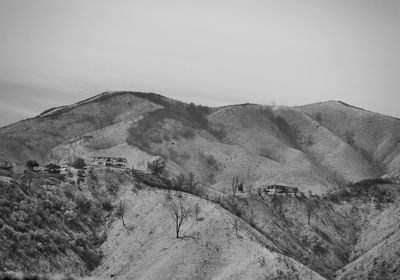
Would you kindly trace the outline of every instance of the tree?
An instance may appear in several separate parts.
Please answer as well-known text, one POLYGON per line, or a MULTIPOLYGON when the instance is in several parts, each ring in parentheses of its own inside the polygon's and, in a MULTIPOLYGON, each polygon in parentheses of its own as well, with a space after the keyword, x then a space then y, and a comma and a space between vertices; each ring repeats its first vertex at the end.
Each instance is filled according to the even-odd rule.
POLYGON ((182 173, 180 174, 176 177, 173 180, 173 185, 176 189, 181 190, 183 189, 186 183, 186 175, 182 173))
POLYGON ((199 213, 200 215, 201 209, 198 203, 197 202, 194 208, 194 212, 196 220, 197 222, 198 218, 199 213))
POLYGON ((27 160, 25 164, 26 168, 27 166, 29 170, 33 170, 34 167, 39 167, 39 163, 35 160, 27 160))
POLYGON ((186 204, 182 195, 176 195, 170 198, 169 198, 166 204, 167 207, 175 224, 176 236, 176 238, 179 238, 179 234, 181 227, 188 219, 190 217, 191 211, 190 207, 186 204))
POLYGON ((275 194, 274 194, 271 199, 271 201, 273 205, 273 206, 276 210, 278 207, 279 214, 282 214, 283 199, 282 197, 275 194))
POLYGON ((122 222, 124 227, 125 227, 124 217, 125 215, 126 207, 126 203, 121 200, 119 205, 116 211, 116 216, 120 218, 122 222))
POLYGON ((234 222, 231 222, 235 231, 236 235, 236 237, 238 237, 239 221, 239 220, 235 218, 233 221, 234 222))
POLYGON ((158 177, 161 175, 165 168, 166 164, 165 160, 161 157, 157 157, 157 158, 147 163, 147 167, 150 172, 154 175, 158 177))
POLYGON ((307 219, 307 224, 310 225, 310 222, 311 216, 314 210, 317 206, 317 204, 316 200, 310 197, 308 198, 306 198, 306 203, 307 219))
POLYGON ((72 164, 72 168, 73 167, 77 169, 83 169, 86 165, 86 164, 83 158, 77 157, 79 158, 76 158, 72 164))
POLYGON ((232 192, 235 197, 236 193, 236 192, 240 183, 240 180, 238 176, 234 176, 232 179, 232 183, 231 186, 232 192))
POLYGON ((187 190, 192 193, 194 192, 196 188, 199 184, 199 182, 196 178, 195 174, 193 172, 189 172, 187 176, 186 185, 187 190))

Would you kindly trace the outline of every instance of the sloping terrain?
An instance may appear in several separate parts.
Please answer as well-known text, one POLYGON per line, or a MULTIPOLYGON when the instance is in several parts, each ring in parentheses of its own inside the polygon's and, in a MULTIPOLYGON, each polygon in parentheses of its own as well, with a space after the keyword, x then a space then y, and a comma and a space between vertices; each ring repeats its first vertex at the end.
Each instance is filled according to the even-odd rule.
POLYGON ((77 184, 46 178, 27 180, 27 176, 2 177, 0 207, 1 254, 4 267, 16 271, 86 273, 97 266, 90 279, 360 279, 398 279, 400 253, 399 210, 400 120, 366 111, 341 102, 326 102, 299 107, 269 106, 246 104, 213 108, 171 100, 160 95, 135 92, 107 92, 78 103, 48 110, 37 117, 19 122, 0 129, 0 158, 22 164, 30 158, 43 164, 51 162, 65 164, 81 156, 88 164, 93 156, 123 156, 134 170, 116 171, 101 169, 88 171, 86 182, 77 184), (200 211, 198 219, 192 215, 182 227, 181 238, 175 238, 174 225, 168 205, 176 195, 176 175, 192 171, 199 183, 195 190, 181 189, 185 203, 194 209, 197 204, 200 211), (265 196, 259 187, 275 183, 298 187, 301 192, 296 195, 265 196), (166 170, 160 178, 147 173, 147 165, 156 155, 166 158, 166 170), (244 191, 233 194, 231 187, 235 175, 243 183, 244 191), (125 205, 123 212, 117 205, 125 205))
POLYGON ((400 135, 399 119, 364 110, 341 102, 330 102, 313 104, 299 107, 318 121, 321 125, 327 128, 354 148, 361 155, 374 165, 378 172, 384 170, 391 171, 399 167, 400 159, 400 143, 399 139, 400 135))
POLYGON ((103 209, 101 201, 88 198, 77 186, 63 182, 56 178, 50 177, 46 178, 32 177, 26 175, 17 181, 8 182, 0 180, 0 251, 1 267, 0 271, 9 270, 37 273, 62 272, 64 273, 83 274, 93 269, 98 265, 102 255, 97 249, 105 237, 105 233, 103 228, 108 212, 103 209))
POLYGON ((125 227, 119 219, 112 225, 106 241, 102 247, 105 257, 100 267, 95 271, 90 279, 156 279, 285 279, 280 277, 290 277, 287 279, 325 279, 294 260, 264 248, 256 240, 254 231, 250 230, 245 224, 239 225, 237 235, 234 226, 236 217, 217 205, 189 194, 183 194, 184 203, 192 207, 197 204, 201 210, 197 219, 193 216, 182 226, 181 233, 182 238, 176 239, 175 234, 175 225, 168 208, 169 199, 175 199, 176 193, 160 190, 142 190, 137 192, 128 188, 120 196, 126 206, 125 227))
POLYGON ((121 156, 127 158, 131 166, 145 170, 146 163, 155 155, 162 155, 168 159, 167 168, 172 176, 184 171, 193 171, 198 174, 203 184, 227 193, 232 176, 239 175, 247 189, 274 183, 298 186, 304 192, 322 193, 344 184, 378 176, 397 167, 400 160, 400 120, 361 110, 339 102, 329 102, 294 108, 279 106, 265 106, 249 104, 212 108, 187 104, 150 93, 126 92, 107 92, 84 101, 72 105, 48 110, 35 118, 22 121, 0 129, 0 158, 23 163, 28 159, 35 159, 43 163, 51 161, 66 163, 81 155, 88 163, 91 157, 97 155, 121 156))

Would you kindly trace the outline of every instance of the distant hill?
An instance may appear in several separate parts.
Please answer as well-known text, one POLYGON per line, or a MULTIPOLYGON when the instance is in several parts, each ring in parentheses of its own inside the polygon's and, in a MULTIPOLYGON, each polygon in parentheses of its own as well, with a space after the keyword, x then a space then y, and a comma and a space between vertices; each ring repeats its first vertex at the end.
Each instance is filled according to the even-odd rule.
POLYGON ((130 165, 139 168, 145 168, 146 162, 155 155, 161 155, 168 159, 167 168, 172 176, 185 171, 194 171, 199 175, 204 186, 227 193, 233 176, 240 176, 246 189, 255 188, 267 184, 277 183, 297 186, 304 192, 311 191, 317 193, 325 192, 346 183, 379 176, 397 169, 400 163, 400 120, 391 117, 366 111, 338 101, 325 102, 298 107, 268 106, 246 104, 212 108, 185 103, 151 93, 129 92, 106 92, 78 103, 47 110, 35 118, 24 120, 0 129, 0 158, 22 163, 29 159, 35 159, 43 164, 49 162, 65 163, 80 155, 88 162, 93 155, 102 155, 126 157, 130 165))

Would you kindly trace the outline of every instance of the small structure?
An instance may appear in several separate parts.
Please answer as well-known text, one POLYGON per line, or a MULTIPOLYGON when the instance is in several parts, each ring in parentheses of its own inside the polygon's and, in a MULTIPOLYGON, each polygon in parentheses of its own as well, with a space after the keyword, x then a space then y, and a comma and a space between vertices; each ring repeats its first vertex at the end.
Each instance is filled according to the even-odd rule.
POLYGON ((112 167, 123 168, 127 168, 128 166, 128 162, 126 158, 114 157, 96 156, 97 157, 92 157, 92 164, 95 165, 112 167))
POLYGON ((13 170, 14 166, 11 162, 7 161, 0 161, 0 170, 11 171, 13 170))
POLYGON ((299 192, 298 188, 294 187, 279 185, 271 185, 263 187, 262 188, 262 192, 269 195, 280 194, 296 194, 299 192))
POLYGON ((46 167, 34 166, 32 170, 34 172, 41 173, 43 174, 48 172, 48 169, 46 167))

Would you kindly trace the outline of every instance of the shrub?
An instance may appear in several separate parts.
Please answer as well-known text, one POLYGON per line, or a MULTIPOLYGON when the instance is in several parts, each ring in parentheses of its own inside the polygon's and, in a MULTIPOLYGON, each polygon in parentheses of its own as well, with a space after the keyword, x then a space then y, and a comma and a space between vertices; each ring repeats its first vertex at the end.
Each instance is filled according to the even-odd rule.
POLYGON ((195 135, 193 130, 189 128, 186 129, 182 131, 182 136, 186 139, 190 139, 194 138, 194 134, 195 135))
POLYGON ((83 195, 79 195, 81 196, 78 196, 76 201, 77 209, 80 213, 84 215, 88 214, 92 207, 92 202, 84 196, 83 195))
POLYGON ((73 161, 72 166, 73 167, 77 169, 83 169, 86 165, 85 160, 79 157, 77 158, 73 161))
POLYGON ((113 207, 111 200, 107 199, 102 202, 102 206, 103 210, 108 212, 112 211, 113 207))

